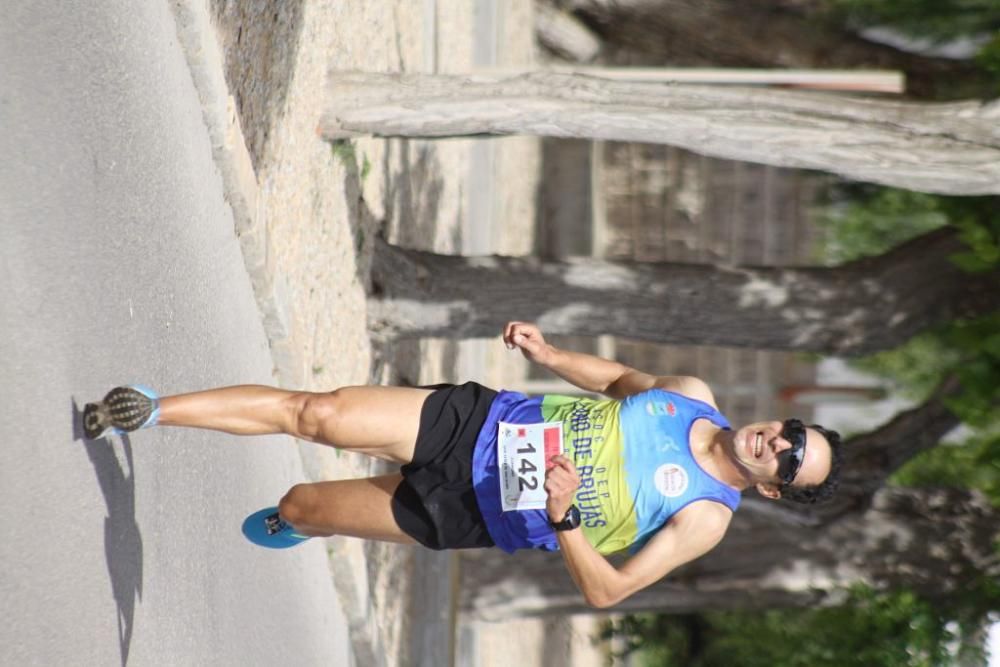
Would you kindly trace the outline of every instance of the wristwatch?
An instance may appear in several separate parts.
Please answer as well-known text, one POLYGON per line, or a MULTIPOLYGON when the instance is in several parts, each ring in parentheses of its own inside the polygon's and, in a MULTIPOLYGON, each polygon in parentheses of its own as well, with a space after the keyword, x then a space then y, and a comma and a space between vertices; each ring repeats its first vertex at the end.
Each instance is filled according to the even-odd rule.
POLYGON ((550 524, 555 531, 566 531, 575 529, 579 527, 581 522, 581 517, 579 509, 573 504, 571 504, 568 509, 566 514, 562 520, 558 522, 554 522, 550 520, 550 524))

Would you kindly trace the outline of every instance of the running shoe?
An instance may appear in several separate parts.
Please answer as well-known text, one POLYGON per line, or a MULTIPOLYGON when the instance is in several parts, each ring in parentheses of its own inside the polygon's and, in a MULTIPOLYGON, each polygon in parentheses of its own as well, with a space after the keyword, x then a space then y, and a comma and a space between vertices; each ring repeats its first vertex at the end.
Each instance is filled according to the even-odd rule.
POLYGON ((243 522, 242 531, 248 540, 260 546, 275 549, 282 549, 292 547, 306 541, 309 537, 295 532, 294 528, 280 517, 277 507, 270 507, 258 511, 248 516, 243 522))
POLYGON ((110 432, 120 434, 155 425, 159 415, 159 398, 153 390, 140 385, 114 387, 100 402, 86 404, 83 413, 83 424, 85 437, 92 440, 102 437, 110 432))

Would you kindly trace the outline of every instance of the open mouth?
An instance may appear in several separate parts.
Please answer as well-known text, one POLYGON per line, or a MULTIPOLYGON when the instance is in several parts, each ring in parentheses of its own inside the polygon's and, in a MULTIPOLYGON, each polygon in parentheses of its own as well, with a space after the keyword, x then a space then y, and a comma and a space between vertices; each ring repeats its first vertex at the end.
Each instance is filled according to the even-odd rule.
POLYGON ((755 435, 754 442, 752 447, 752 451, 754 458, 760 458, 763 452, 764 442, 764 437, 762 432, 757 432, 755 435))

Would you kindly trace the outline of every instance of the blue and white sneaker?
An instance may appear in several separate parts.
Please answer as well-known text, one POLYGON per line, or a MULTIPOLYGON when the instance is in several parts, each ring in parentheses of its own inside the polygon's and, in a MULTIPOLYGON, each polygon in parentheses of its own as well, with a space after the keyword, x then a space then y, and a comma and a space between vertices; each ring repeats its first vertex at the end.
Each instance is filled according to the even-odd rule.
POLYGON ((83 425, 85 437, 92 440, 102 437, 110 432, 120 434, 156 425, 159 415, 159 397, 152 389, 139 385, 114 387, 100 402, 86 404, 83 413, 83 425))
POLYGON ((277 507, 270 507, 258 511, 248 516, 243 522, 242 531, 246 538, 253 543, 266 548, 281 549, 292 547, 306 541, 310 537, 295 532, 294 528, 280 517, 277 507))

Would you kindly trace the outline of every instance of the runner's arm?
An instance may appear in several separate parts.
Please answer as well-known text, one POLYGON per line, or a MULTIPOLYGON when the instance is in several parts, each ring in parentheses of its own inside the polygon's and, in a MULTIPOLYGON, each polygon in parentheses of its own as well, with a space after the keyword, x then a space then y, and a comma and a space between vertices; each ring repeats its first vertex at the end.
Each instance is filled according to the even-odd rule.
POLYGON ((546 368, 568 382, 586 391, 601 393, 617 400, 656 387, 676 392, 714 405, 714 398, 708 386, 698 378, 686 376, 658 376, 643 372, 617 362, 592 355, 560 349, 546 342, 539 329, 535 324, 513 321, 504 326, 503 341, 510 349, 519 348, 525 358, 546 368))
MULTIPOLYGON (((636 554, 619 567, 613 565, 590 545, 580 529, 558 532, 557 537, 562 555, 568 571, 589 605, 599 608, 606 608, 617 604, 635 593, 659 580, 676 568, 705 554, 719 543, 729 522, 728 510, 720 504, 708 500, 701 503, 718 507, 701 507, 710 518, 703 523, 688 520, 675 516, 636 554)), ((682 512, 695 508, 690 506, 682 512)))
MULTIPOLYGON (((679 511, 635 556, 630 558, 620 567, 615 567, 587 541, 581 529, 556 532, 560 550, 568 571, 589 605, 599 608, 610 607, 665 576, 676 567, 702 556, 716 546, 725 533, 732 515, 730 509, 712 501, 698 501, 679 511)), ((564 455, 552 458, 555 465, 547 474, 545 488, 549 495, 547 510, 551 520, 558 521, 565 515, 580 481, 571 462, 564 455)))

